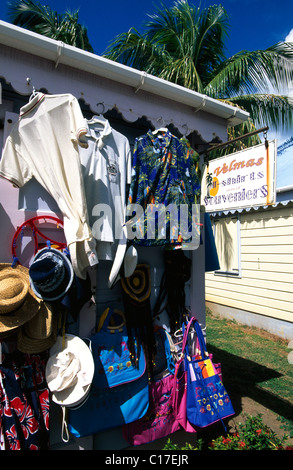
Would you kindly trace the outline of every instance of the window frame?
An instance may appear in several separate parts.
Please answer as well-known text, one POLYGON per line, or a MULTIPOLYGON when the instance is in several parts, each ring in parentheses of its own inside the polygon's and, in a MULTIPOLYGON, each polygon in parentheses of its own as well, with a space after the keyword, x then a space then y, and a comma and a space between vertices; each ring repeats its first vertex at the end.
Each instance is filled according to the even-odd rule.
POLYGON ((213 232, 217 249, 218 250, 217 244, 216 233, 216 222, 220 221, 236 219, 236 229, 237 233, 236 238, 237 256, 236 256, 238 267, 237 271, 230 270, 220 269, 214 271, 214 275, 218 276, 222 276, 236 278, 242 278, 241 253, 241 235, 240 214, 230 214, 232 215, 227 215, 223 217, 219 216, 215 216, 213 219, 213 232))

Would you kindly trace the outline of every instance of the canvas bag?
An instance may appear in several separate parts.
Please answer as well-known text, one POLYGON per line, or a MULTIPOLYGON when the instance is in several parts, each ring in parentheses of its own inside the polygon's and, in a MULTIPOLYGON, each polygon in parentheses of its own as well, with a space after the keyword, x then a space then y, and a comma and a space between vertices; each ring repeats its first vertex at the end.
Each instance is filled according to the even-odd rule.
POLYGON ((77 437, 84 437, 108 429, 117 427, 141 418, 147 411, 149 403, 148 377, 144 352, 140 343, 136 345, 137 360, 134 366, 128 348, 128 338, 124 320, 119 326, 110 326, 110 320, 117 314, 109 308, 102 327, 95 335, 90 338, 95 367, 95 371, 91 388, 88 398, 79 408, 68 410, 68 427, 70 432, 77 437))
POLYGON ((208 426, 216 422, 232 415, 235 414, 231 401, 218 372, 211 358, 208 353, 202 331, 198 321, 193 316, 187 326, 183 325, 184 336, 182 349, 184 353, 184 363, 187 374, 187 399, 186 403, 187 409, 187 418, 190 423, 200 428, 208 426), (200 353, 195 356, 190 356, 188 349, 188 337, 191 326, 193 326, 197 336, 200 353))
MULTIPOLYGON (((195 428, 188 423, 186 415, 186 375, 184 369, 183 358, 178 364, 173 362, 170 350, 169 334, 162 328, 156 329, 156 336, 161 338, 164 348, 167 368, 155 377, 149 384, 149 390, 150 402, 148 411, 141 419, 123 426, 123 437, 130 445, 139 446, 167 436, 183 428, 186 432, 196 432, 195 428)), ((162 357, 162 351, 158 350, 159 356, 162 357)), ((159 363, 155 366, 159 367, 159 363)))

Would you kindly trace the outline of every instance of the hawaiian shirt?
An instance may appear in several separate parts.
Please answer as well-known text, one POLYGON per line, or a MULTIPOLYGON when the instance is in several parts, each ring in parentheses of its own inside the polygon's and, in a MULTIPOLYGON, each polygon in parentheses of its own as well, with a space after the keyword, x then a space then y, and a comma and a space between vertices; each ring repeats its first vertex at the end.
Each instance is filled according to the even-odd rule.
POLYGON ((135 225, 135 235, 132 240, 136 244, 147 246, 162 245, 178 246, 185 241, 189 241, 182 233, 180 222, 180 208, 183 204, 187 209, 189 230, 192 223, 192 205, 196 203, 200 189, 200 185, 195 166, 185 142, 182 142, 168 130, 162 131, 156 134, 149 130, 146 134, 136 139, 134 144, 132 176, 129 193, 127 215, 132 217, 133 213, 131 205, 137 204, 141 207, 139 216, 134 220, 128 219, 126 226, 135 225), (166 209, 171 204, 174 210, 171 215, 166 209), (164 218, 164 223, 158 224, 159 218, 162 222, 162 214, 164 218), (157 220, 155 226, 153 220, 157 220))
MULTIPOLYGON (((199 153, 192 148, 189 141, 186 137, 183 137, 179 140, 187 145, 187 150, 192 160, 195 165, 198 181, 198 185, 200 185, 201 176, 200 161, 199 162, 200 158, 199 153)), ((200 191, 197 191, 197 196, 198 202, 200 199, 200 191)))

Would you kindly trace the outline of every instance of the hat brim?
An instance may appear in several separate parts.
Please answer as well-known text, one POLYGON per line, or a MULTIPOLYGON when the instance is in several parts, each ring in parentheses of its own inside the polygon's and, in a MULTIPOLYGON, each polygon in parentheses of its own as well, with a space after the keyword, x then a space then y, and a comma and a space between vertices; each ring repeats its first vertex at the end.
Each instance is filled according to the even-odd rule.
MULTIPOLYGON (((63 336, 58 336, 56 341, 50 350, 50 357, 56 355, 66 349, 70 351, 75 350, 81 365, 82 370, 86 371, 87 377, 90 383, 84 387, 80 381, 76 381, 76 384, 61 391, 52 393, 52 399, 57 405, 68 407, 76 407, 85 400, 88 395, 94 374, 94 362, 92 354, 89 348, 83 340, 77 336, 66 334, 63 336)), ((49 374, 48 365, 47 363, 46 372, 47 377, 49 374)))
POLYGON ((23 353, 32 354, 37 354, 45 351, 51 348, 55 344, 57 335, 58 327, 57 317, 50 311, 44 312, 45 307, 45 303, 41 308, 36 316, 31 320, 34 321, 38 315, 40 317, 39 321, 43 321, 41 317, 46 315, 46 313, 49 313, 50 320, 50 324, 48 327, 48 334, 43 333, 43 335, 36 330, 33 337, 29 336, 26 326, 30 323, 28 322, 20 328, 19 327, 17 338, 17 349, 23 353))
MULTIPOLYGON (((3 314, 0 314, 0 335, 5 334, 5 336, 8 332, 12 332, 33 318, 38 312, 41 306, 42 301, 34 295, 34 292, 30 289, 24 301, 18 308, 11 312, 3 314)), ((7 268, 8 269, 18 270, 27 276, 29 282, 28 268, 18 265, 12 268, 10 263, 0 263, 0 272, 7 268)))
POLYGON ((64 283, 62 284, 62 288, 56 291, 51 294, 43 292, 34 282, 30 275, 30 284, 32 289, 36 296, 46 301, 51 302, 58 300, 64 297, 69 290, 72 284, 74 277, 74 273, 72 265, 67 256, 60 251, 51 247, 49 248, 43 248, 42 250, 38 251, 34 258, 32 262, 33 263, 39 259, 44 253, 49 252, 53 252, 63 260, 66 272, 64 283))

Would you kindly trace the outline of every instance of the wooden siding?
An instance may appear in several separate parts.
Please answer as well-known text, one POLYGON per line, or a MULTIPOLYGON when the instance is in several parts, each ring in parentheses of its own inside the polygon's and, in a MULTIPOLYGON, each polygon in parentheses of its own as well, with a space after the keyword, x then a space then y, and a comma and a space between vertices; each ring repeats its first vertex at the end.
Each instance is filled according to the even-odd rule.
POLYGON ((270 208, 263 210, 244 212, 240 213, 241 277, 206 273, 206 301, 212 302, 246 311, 260 314, 286 321, 293 322, 293 203, 286 206, 279 205, 275 208, 270 208))

